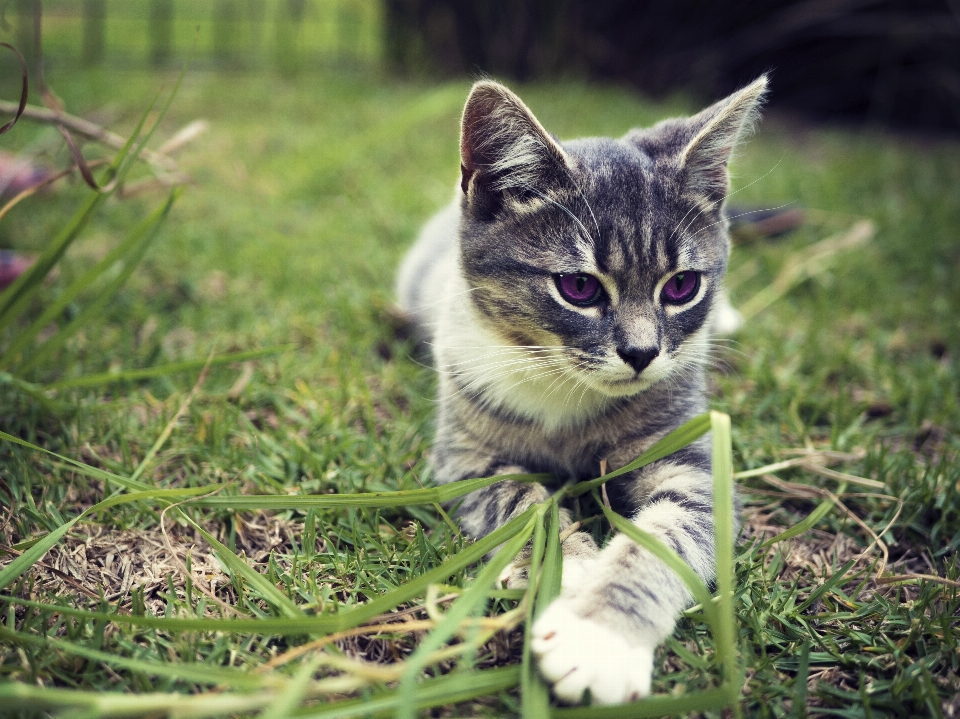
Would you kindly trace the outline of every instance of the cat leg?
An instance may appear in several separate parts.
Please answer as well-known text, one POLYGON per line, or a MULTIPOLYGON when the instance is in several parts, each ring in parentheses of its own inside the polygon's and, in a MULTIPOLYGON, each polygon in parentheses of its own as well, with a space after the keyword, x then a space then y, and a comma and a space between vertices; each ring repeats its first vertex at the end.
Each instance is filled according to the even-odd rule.
MULTIPOLYGON (((532 647, 544 677, 553 684, 554 695, 563 700, 578 703, 589 688, 593 703, 609 704, 627 702, 649 694, 655 648, 673 631, 678 614, 691 603, 691 595, 680 578, 659 560, 624 535, 618 535, 604 548, 578 584, 567 587, 534 624, 532 647)), ((675 550, 707 584, 713 580, 715 571, 715 546, 712 509, 712 477, 703 468, 664 460, 639 470, 633 489, 646 497, 631 521, 675 550)))
MULTIPOLYGON (((481 538, 509 521, 533 505, 545 501, 551 493, 541 483, 506 480, 466 495, 456 509, 455 514, 464 532, 471 537, 481 538)), ((591 536, 584 532, 565 532, 573 523, 568 510, 560 509, 560 530, 564 536, 561 546, 564 558, 563 571, 563 584, 580 581, 589 563, 596 557, 598 550, 591 536)), ((501 575, 500 580, 507 588, 516 589, 525 588, 528 583, 528 569, 532 545, 528 544, 501 575)), ((492 462, 487 464, 483 470, 466 471, 465 476, 493 476, 530 473, 524 466, 492 462)), ((463 463, 462 453, 458 460, 463 463)))
POLYGON ((561 587, 567 589, 580 586, 598 557, 599 551, 593 538, 589 533, 581 531, 570 532, 571 522, 568 511, 561 508, 560 513, 562 564, 561 587))
MULTIPOLYGON (((540 483, 526 483, 507 480, 466 495, 455 513, 463 530, 467 535, 477 538, 485 536, 528 509, 532 505, 545 501, 550 493, 540 483)), ((512 562, 505 567, 498 580, 501 585, 511 589, 527 587, 528 569, 532 547, 529 542, 512 562)), ((486 473, 491 476, 527 473, 528 470, 518 465, 502 465, 486 473)), ((498 552, 498 548, 486 555, 488 560, 498 552)))
MULTIPOLYGON (((531 506, 545 501, 549 496, 548 489, 538 482, 520 482, 512 480, 505 481, 480 489, 465 496, 454 511, 464 532, 474 538, 481 538, 492 532, 525 511, 531 506)), ((490 471, 470 474, 470 476, 494 476, 529 473, 528 469, 518 465, 497 465, 490 471)))
MULTIPOLYGON (((581 531, 570 531, 574 525, 569 510, 560 508, 559 512, 562 561, 561 587, 578 586, 598 556, 598 549, 591 535, 581 531)), ((509 589, 525 589, 528 585, 528 571, 532 546, 531 541, 518 556, 516 560, 506 567, 499 580, 509 589)))

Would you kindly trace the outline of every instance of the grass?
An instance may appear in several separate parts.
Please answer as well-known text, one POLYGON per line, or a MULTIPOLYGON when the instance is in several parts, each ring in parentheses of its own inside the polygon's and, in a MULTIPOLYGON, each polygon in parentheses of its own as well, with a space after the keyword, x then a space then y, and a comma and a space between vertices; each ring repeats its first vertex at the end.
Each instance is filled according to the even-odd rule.
MULTIPOLYGON (((42 386, 61 383, 54 397, 75 410, 53 414, 14 388, 0 384, 0 430, 85 466, 7 441, 0 445, 0 500, 9 508, 0 542, 23 551, 104 500, 117 503, 87 514, 0 595, 0 691, 22 716, 261 713, 266 717, 405 713, 436 704, 441 716, 616 716, 616 711, 553 708, 525 658, 522 620, 539 602, 491 587, 495 566, 476 563, 487 545, 464 540, 436 507, 437 493, 378 496, 365 505, 335 506, 341 494, 418 492, 431 484, 424 457, 429 444, 434 380, 408 341, 397 337, 389 313, 393 271, 420 224, 451 197, 457 174, 457 119, 468 84, 406 84, 364 73, 232 74, 193 73, 188 75, 158 134, 159 142, 193 119, 208 118, 212 130, 182 152, 181 167, 197 181, 178 199, 152 247, 93 329, 80 331, 25 379, 42 386), (209 355, 290 344, 286 352, 203 368, 209 355), (142 371, 117 383, 83 386, 84 375, 142 371), (150 376, 149 367, 187 362, 183 373, 150 376)), ((871 241, 833 257, 754 315, 712 376, 713 407, 732 418, 733 466, 745 505, 745 529, 730 564, 733 624, 710 633, 707 604, 690 611, 658 656, 654 691, 711 717, 724 702, 719 663, 744 673, 738 708, 747 716, 955 716, 960 683, 957 550, 960 545, 960 249, 960 154, 956 143, 804 127, 774 116, 735 162, 739 201, 771 206, 791 202, 821 211, 791 236, 736 247, 731 272, 735 305, 748 304, 814 243, 869 217, 876 229, 871 241), (875 579, 882 551, 857 520, 881 537, 893 584, 875 579), (770 539, 797 523, 806 532, 770 544, 770 539), (751 472, 793 458, 784 469, 751 472)), ((611 134, 695 107, 682 99, 654 105, 617 88, 566 83, 519 88, 545 125, 562 137, 611 134)), ((111 128, 130 131, 161 85, 172 87, 176 76, 55 66, 47 77, 74 114, 109 113, 111 128)), ((58 277, 42 289, 32 316, 108 253, 164 196, 108 201, 61 261, 58 277)), ((30 198, 0 222, 0 246, 41 251, 89 191, 66 185, 54 194, 30 198)), ((533 535, 546 568, 556 561, 549 505, 503 534, 518 543, 533 535)), ((21 124, 3 143, 64 159, 55 131, 21 124)), ((587 493, 576 501, 600 540, 610 527, 587 493)), ((79 300, 63 310, 62 323, 84 309, 79 300)), ((540 597, 553 592, 546 571, 540 597)))

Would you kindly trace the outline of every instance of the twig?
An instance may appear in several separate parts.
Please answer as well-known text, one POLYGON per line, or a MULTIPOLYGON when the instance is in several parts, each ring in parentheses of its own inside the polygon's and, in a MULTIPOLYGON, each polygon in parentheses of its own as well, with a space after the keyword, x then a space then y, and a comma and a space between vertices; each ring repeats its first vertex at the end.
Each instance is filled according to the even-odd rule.
POLYGON ((825 468, 822 463, 831 463, 855 461, 863 458, 864 454, 860 453, 844 453, 827 450, 814 450, 801 448, 797 449, 785 450, 786 453, 800 454, 801 456, 767 465, 754 469, 738 472, 733 475, 734 479, 744 479, 796 467, 829 478, 876 489, 885 489, 884 483, 878 481, 825 468))
POLYGON ((205 120, 199 119, 193 121, 178 131, 162 145, 158 148, 157 152, 162 155, 168 156, 178 151, 198 137, 209 129, 209 123, 205 120))
POLYGON ((904 575, 897 575, 877 578, 875 583, 883 585, 902 583, 909 581, 920 580, 925 580, 943 584, 954 587, 960 588, 960 582, 935 575, 923 574, 906 574, 904 575))
MULTIPOLYGON (((899 508, 893 520, 884 529, 879 535, 844 504, 838 496, 828 490, 822 488, 783 481, 771 474, 765 474, 760 477, 766 482, 791 494, 808 497, 820 496, 829 499, 872 538, 872 542, 858 556, 854 562, 858 562, 876 545, 881 550, 882 558, 876 577, 879 581, 889 559, 889 554, 887 546, 880 537, 888 530, 899 514, 899 508)), ((899 505, 902 509, 902 501, 899 505)))
MULTIPOLYGON (((27 105, 22 114, 23 118, 46 124, 62 125, 78 134, 106 145, 114 149, 121 150, 126 144, 127 140, 121 136, 85 119, 65 113, 55 111, 32 105, 27 105)), ((174 159, 163 153, 144 148, 138 154, 150 164, 166 172, 178 172, 178 164, 174 159)), ((13 116, 16 112, 18 104, 0 100, 0 114, 13 116)), ((168 143, 191 126, 189 125, 175 135, 168 143)), ((192 139, 200 133, 196 133, 188 139, 192 139)))
POLYGON ((578 520, 574 522, 564 530, 560 532, 559 539, 561 545, 568 538, 581 529, 583 525, 583 522, 578 520))
POLYGON ((800 468, 824 477, 872 488, 881 489, 885 488, 885 483, 853 475, 826 468, 808 460, 800 464, 800 468))
MULTIPOLYGON (((42 180, 39 182, 23 190, 8 201, 0 210, 0 220, 15 206, 24 199, 34 194, 42 188, 71 174, 77 169, 77 165, 75 164, 68 168, 42 180)), ((91 168, 103 165, 108 164, 108 160, 96 160, 88 163, 88 167, 91 168)))
POLYGON ((788 258, 784 266, 772 283, 758 292, 739 308, 744 320, 751 318, 779 299, 806 278, 811 277, 824 269, 827 262, 840 252, 851 249, 869 240, 875 232, 875 225, 869 220, 861 219, 846 231, 829 237, 801 250, 788 258))
MULTIPOLYGON (((32 566, 42 568, 52 573, 81 593, 89 598, 99 600, 101 596, 83 586, 83 584, 69 575, 41 561, 38 561, 32 566)), ((0 551, 4 552, 13 556, 21 556, 22 552, 14 548, 0 543, 0 551)), ((126 614, 130 612, 118 607, 118 611, 126 614)))
POLYGON ((20 99, 17 104, 8 103, 14 108, 13 115, 13 119, 0 127, 0 135, 9 131, 14 127, 26 108, 28 93, 28 69, 26 61, 22 54, 19 50, 9 43, 3 42, 0 46, 7 48, 16 54, 21 67, 21 94, 20 99))
MULTIPOLYGON (((164 508, 160 515, 160 526, 165 546, 171 557, 183 575, 186 581, 191 581, 206 596, 230 613, 236 616, 250 616, 239 611, 233 606, 218 597, 212 587, 208 589, 204 587, 202 582, 196 581, 187 570, 185 563, 181 561, 168 535, 165 523, 166 513, 171 509, 177 508, 189 500, 185 500, 178 503, 172 504, 164 508)), ((213 491, 198 498, 203 498, 211 496, 219 492, 224 487, 220 486, 213 491)))
POLYGON ((780 449, 781 454, 792 455, 801 455, 825 459, 831 462, 851 462, 863 459, 866 455, 866 451, 862 447, 850 452, 845 452, 834 450, 803 447, 780 449))
MULTIPOLYGON (((603 502, 607 509, 612 509, 607 491, 606 484, 602 484, 600 487, 603 502)), ((600 476, 604 477, 607 472, 608 464, 606 459, 602 459, 600 462, 600 476)))
MULTIPOLYGON (((328 635, 280 654, 256 668, 253 673, 262 673, 267 670, 275 668, 339 640, 360 636, 373 635, 384 633, 407 633, 430 630, 436 626, 436 622, 430 619, 366 625, 328 635)), ((467 620, 461 625, 463 629, 478 626, 485 629, 499 631, 512 628, 521 622, 524 614, 518 608, 497 617, 480 617, 467 620)))

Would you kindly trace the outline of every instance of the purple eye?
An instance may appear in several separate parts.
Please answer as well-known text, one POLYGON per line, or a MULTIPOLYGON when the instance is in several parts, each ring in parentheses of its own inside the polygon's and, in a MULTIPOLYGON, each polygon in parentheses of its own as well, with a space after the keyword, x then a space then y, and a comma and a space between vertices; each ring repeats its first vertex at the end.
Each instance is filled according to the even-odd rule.
POLYGON ((676 274, 667 281, 662 290, 662 297, 664 302, 672 304, 682 304, 688 301, 694 297, 699 287, 699 282, 700 276, 698 272, 692 271, 684 271, 676 274))
POLYGON ((559 291, 563 298, 572 304, 580 306, 587 306, 596 302, 602 294, 603 290, 602 285, 596 277, 583 273, 574 274, 559 274, 554 276, 559 291))

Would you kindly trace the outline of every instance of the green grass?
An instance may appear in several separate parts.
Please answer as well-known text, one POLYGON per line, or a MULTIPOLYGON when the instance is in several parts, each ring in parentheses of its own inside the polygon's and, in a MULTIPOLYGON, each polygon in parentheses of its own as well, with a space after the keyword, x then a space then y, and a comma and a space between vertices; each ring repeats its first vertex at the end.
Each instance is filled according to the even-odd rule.
MULTIPOLYGON (((71 410, 53 414, 12 386, 0 385, 0 430, 101 470, 88 470, 10 442, 0 443, 0 503, 12 508, 0 542, 22 549, 115 493, 128 501, 82 517, 55 547, 0 594, 0 690, 20 697, 21 716, 139 714, 170 710, 324 716, 322 697, 361 698, 387 714, 459 699, 444 715, 534 716, 547 702, 523 656, 522 605, 516 593, 490 591, 491 566, 473 562, 485 549, 460 537, 424 494, 419 505, 330 507, 323 495, 417 490, 431 484, 426 466, 434 381, 409 341, 397 338, 389 313, 394 268, 422 222, 452 196, 457 176, 457 121, 468 84, 405 84, 373 74, 318 72, 295 76, 191 72, 157 134, 161 141, 195 118, 209 119, 212 129, 181 153, 181 167, 196 180, 179 198, 145 258, 94 326, 75 334, 55 357, 24 378, 40 385, 62 383, 55 397, 71 410), (420 606, 408 619, 437 619, 438 635, 406 631, 362 635, 355 628, 412 585, 400 606, 420 606), (189 371, 92 387, 67 385, 78 377, 197 360, 189 371), (211 368, 186 404, 207 356, 289 344, 292 350, 211 368), (275 495, 267 512, 231 507, 235 495, 275 495), (266 665, 293 648, 323 639, 339 632, 321 651, 266 665), (459 630, 458 656, 426 656, 459 630), (318 497, 310 507, 284 499, 290 492, 318 497), (164 505, 215 489, 219 492, 164 511, 164 505), (217 631, 237 620, 254 620, 242 631, 217 631), (187 631, 179 622, 202 620, 204 631, 187 631), (397 667, 424 667, 405 682, 397 667)), ((737 247, 733 255, 734 302, 741 305, 771 283, 795 252, 867 216, 877 230, 869 244, 844 254, 751 319, 712 377, 713 406, 732 418, 733 471, 742 472, 793 457, 790 448, 827 448, 846 453, 831 469, 882 483, 882 489, 829 478, 796 466, 775 473, 783 481, 832 492, 864 523, 883 536, 890 558, 886 573, 960 578, 960 244, 960 145, 844 130, 812 129, 773 116, 736 161, 736 175, 740 201, 772 206, 790 202, 828 212, 788 237, 737 247)), ((733 603, 737 659, 695 609, 658 655, 654 689, 667 696, 723 705, 719 661, 745 673, 739 708, 748 716, 948 716, 960 686, 960 595, 954 586, 923 579, 876 585, 877 549, 850 566, 872 538, 827 497, 748 477, 740 481, 748 523, 734 556, 733 603), (822 507, 812 530, 766 547, 761 543, 822 507)), ((611 134, 695 107, 682 99, 655 105, 618 88, 562 83, 518 88, 545 125, 562 137, 611 134)), ((72 113, 109 116, 112 129, 130 132, 161 86, 171 89, 176 76, 62 67, 47 77, 72 113)), ((36 316, 165 199, 164 194, 104 203, 30 310, 36 316)), ((27 200, 0 223, 0 246, 40 252, 88 194, 84 187, 64 185, 55 193, 27 200)), ((56 132, 22 123, 1 142, 66 161, 56 132)), ((513 532, 531 532, 551 564, 549 506, 513 532)), ((586 494, 576 501, 600 540, 610 529, 600 510, 586 494)), ((553 709, 555 716, 615 716, 598 710, 553 709)), ((62 324, 86 307, 82 297, 63 310, 62 324)))

